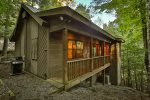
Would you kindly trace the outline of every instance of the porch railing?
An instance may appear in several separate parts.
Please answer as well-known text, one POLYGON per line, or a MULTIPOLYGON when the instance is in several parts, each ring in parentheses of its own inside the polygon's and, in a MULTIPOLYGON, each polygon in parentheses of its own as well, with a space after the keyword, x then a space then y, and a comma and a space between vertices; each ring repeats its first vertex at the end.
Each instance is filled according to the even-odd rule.
POLYGON ((93 57, 93 68, 94 70, 104 65, 104 56, 100 56, 96 57, 93 57))
POLYGON ((110 57, 109 55, 107 56, 101 56, 90 58, 83 59, 79 59, 75 60, 67 61, 68 73, 67 71, 68 81, 69 81, 76 78, 89 72, 92 71, 92 59, 93 61, 93 70, 97 70, 95 69, 102 67, 100 66, 104 66, 104 64, 110 63, 110 57), (104 61, 105 59, 105 63, 104 61))
POLYGON ((105 58, 105 64, 110 63, 110 55, 106 55, 105 58))
POLYGON ((68 65, 68 74, 67 72, 68 76, 68 80, 71 80, 76 78, 91 71, 91 65, 92 59, 90 58, 86 58, 88 59, 83 59, 75 60, 67 61, 68 65))

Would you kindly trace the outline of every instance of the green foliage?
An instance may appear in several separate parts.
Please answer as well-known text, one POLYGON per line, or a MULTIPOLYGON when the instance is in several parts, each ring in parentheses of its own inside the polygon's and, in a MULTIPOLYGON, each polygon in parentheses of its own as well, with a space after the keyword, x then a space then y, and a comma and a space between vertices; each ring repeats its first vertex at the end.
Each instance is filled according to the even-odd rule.
POLYGON ((18 0, 1 0, 1 1, 0 5, 1 4, 4 6, 0 6, 0 10, 1 8, 0 13, 1 11, 0 15, 1 19, 0 17, 0 35, 3 36, 10 36, 10 34, 11 34, 15 24, 18 11, 18 7, 19 9, 18 4, 18 0))
POLYGON ((39 3, 39 5, 42 10, 46 10, 58 7, 62 6, 61 5, 60 1, 59 3, 58 0, 41 0, 39 3))
POLYGON ((91 19, 92 16, 90 14, 90 9, 88 9, 85 5, 81 4, 77 5, 77 6, 75 10, 83 16, 87 18, 87 19, 91 19))
POLYGON ((148 33, 146 32, 147 26, 146 24, 147 20, 146 5, 147 1, 145 0, 93 0, 92 4, 90 5, 94 8, 95 12, 99 13, 103 12, 110 13, 115 13, 117 19, 112 22, 109 22, 109 24, 104 26, 103 28, 113 35, 119 37, 123 38, 125 41, 126 42, 122 44, 122 51, 124 51, 122 57, 123 55, 123 65, 122 69, 124 72, 124 78, 123 76, 124 81, 128 81, 128 79, 132 82, 126 82, 131 84, 124 84, 128 86, 129 86, 132 84, 132 87, 138 87, 134 86, 138 84, 139 88, 143 86, 139 86, 141 81, 139 80, 144 80, 142 81, 146 82, 146 74, 144 57, 145 55, 144 54, 146 51, 146 47, 145 47, 147 39, 146 34, 148 33), (141 74, 142 72, 142 76, 141 74), (136 79, 135 77, 136 75, 136 79))
POLYGON ((46 10, 55 8, 59 7, 64 6, 74 7, 75 5, 75 4, 74 0, 40 0, 39 5, 40 9, 42 10, 46 10))

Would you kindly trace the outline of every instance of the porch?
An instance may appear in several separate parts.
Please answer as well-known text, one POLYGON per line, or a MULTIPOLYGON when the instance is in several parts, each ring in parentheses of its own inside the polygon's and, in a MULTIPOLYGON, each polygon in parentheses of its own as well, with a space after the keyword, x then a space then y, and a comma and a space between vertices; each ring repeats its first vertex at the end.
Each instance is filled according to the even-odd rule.
POLYGON ((50 62, 49 66, 50 66, 48 73, 48 81, 50 81, 52 80, 59 83, 64 85, 66 89, 67 89, 81 82, 104 70, 110 66, 111 60, 112 57, 109 55, 112 55, 114 51, 112 47, 111 49, 111 43, 108 41, 103 41, 96 38, 91 37, 80 34, 66 30, 63 30, 63 32, 58 32, 56 36, 56 33, 50 33, 50 41, 49 52, 50 62))

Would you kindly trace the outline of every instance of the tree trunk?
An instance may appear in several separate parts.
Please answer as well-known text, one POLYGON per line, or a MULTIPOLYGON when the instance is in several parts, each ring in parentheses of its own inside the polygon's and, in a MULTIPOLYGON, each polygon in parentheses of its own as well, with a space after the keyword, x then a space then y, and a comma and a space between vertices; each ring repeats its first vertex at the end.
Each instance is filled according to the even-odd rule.
POLYGON ((122 59, 123 57, 122 61, 123 59, 122 64, 122 75, 123 73, 122 77, 123 81, 123 86, 126 86, 125 79, 125 70, 124 63, 125 59, 124 61, 124 56, 125 54, 123 50, 123 52, 122 59))
POLYGON ((146 15, 146 4, 145 0, 141 0, 141 4, 140 2, 141 5, 140 10, 141 20, 142 28, 143 40, 145 51, 146 49, 145 56, 145 62, 146 70, 148 70, 148 64, 149 66, 148 57, 148 50, 147 52, 148 48, 147 33, 147 28, 146 15))
POLYGON ((136 66, 134 66, 134 73, 135 83, 135 87, 138 91, 138 86, 137 75, 136 70, 137 72, 136 66))
POLYGON ((127 82, 128 86, 128 87, 132 87, 131 74, 131 70, 129 57, 129 52, 127 48, 127 71, 128 69, 127 76, 127 80, 128 84, 127 82))
POLYGON ((8 40, 9 28, 8 22, 9 24, 9 17, 10 19, 9 14, 6 14, 5 25, 5 32, 3 36, 4 36, 4 41, 3 45, 2 56, 7 56, 7 52, 8 44, 9 38, 8 40))
MULTIPOLYGON (((150 28, 148 33, 147 29, 148 31, 147 24, 147 20, 146 22, 147 16, 146 15, 147 9, 146 4, 147 4, 146 0, 140 0, 140 5, 141 3, 140 10, 141 17, 142 29, 143 37, 144 47, 146 51, 145 54, 145 64, 147 72, 148 87, 148 91, 150 96, 150 64, 149 66, 150 62, 150 42, 149 44, 150 40, 149 38, 150 36, 150 28)), ((150 21, 149 23, 149 29, 150 27, 150 21)), ((150 18, 150 15, 149 16, 150 18)))
POLYGON ((144 91, 143 84, 143 69, 140 73, 140 91, 143 92, 144 91))
POLYGON ((8 40, 9 42, 8 37, 5 36, 4 38, 4 42, 3 47, 2 56, 7 56, 7 54, 8 42, 8 40))
POLYGON ((148 38, 148 60, 149 64, 147 68, 148 80, 148 92, 150 97, 150 0, 148 0, 148 36, 147 34, 148 38))

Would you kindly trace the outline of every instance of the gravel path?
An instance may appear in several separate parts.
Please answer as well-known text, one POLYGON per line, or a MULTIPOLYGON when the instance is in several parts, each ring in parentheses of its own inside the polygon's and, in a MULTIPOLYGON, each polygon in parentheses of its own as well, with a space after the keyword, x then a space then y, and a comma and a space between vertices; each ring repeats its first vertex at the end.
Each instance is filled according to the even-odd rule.
POLYGON ((46 81, 34 76, 30 74, 24 74, 12 76, 9 75, 9 65, 0 65, 0 77, 7 86, 13 91, 16 96, 16 99, 19 100, 44 100, 52 93, 58 90, 58 89, 46 81))

